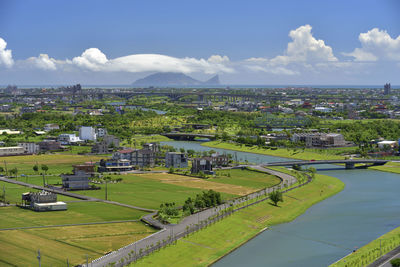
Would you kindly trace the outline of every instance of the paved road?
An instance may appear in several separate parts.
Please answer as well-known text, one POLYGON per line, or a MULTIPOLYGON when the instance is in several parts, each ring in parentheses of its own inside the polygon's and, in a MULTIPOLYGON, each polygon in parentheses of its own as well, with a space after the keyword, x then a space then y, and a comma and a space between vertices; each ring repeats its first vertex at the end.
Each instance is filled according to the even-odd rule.
POLYGON ((251 165, 244 165, 240 167, 248 167, 274 175, 275 175, 281 179, 281 183, 275 187, 255 192, 243 197, 229 201, 219 206, 202 211, 184 218, 179 224, 171 224, 165 225, 152 218, 156 213, 149 214, 143 217, 144 221, 162 230, 154 234, 120 249, 95 260, 88 265, 94 267, 107 266, 112 263, 117 263, 123 258, 127 258, 132 251, 138 252, 140 249, 144 250, 147 248, 157 244, 157 242, 162 242, 170 237, 185 233, 187 231, 187 227, 192 227, 200 222, 205 221, 209 218, 219 213, 219 211, 229 208, 231 204, 236 205, 247 201, 248 200, 264 196, 272 191, 282 187, 283 184, 291 185, 297 181, 296 178, 290 175, 273 170, 265 168, 261 166, 251 165))

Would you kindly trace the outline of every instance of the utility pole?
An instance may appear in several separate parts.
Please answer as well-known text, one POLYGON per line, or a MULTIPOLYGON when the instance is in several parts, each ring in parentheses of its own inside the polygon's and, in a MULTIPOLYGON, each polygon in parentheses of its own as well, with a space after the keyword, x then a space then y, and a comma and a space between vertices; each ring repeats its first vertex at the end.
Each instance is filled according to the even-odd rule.
POLYGON ((67 267, 69 267, 69 262, 67 258, 67 267))
POLYGON ((8 176, 7 165, 6 161, 4 161, 5 169, 6 178, 8 176))
POLYGON ((382 248, 381 243, 382 239, 380 239, 380 256, 382 256, 382 248))
POLYGON ((41 258, 40 249, 38 250, 38 254, 37 258, 39 263, 39 267, 41 267, 41 258))
POLYGON ((43 179, 43 187, 45 187, 45 176, 43 171, 42 175, 43 179))
POLYGON ((108 191, 107 193, 107 177, 105 180, 105 200, 109 200, 107 198, 108 191))

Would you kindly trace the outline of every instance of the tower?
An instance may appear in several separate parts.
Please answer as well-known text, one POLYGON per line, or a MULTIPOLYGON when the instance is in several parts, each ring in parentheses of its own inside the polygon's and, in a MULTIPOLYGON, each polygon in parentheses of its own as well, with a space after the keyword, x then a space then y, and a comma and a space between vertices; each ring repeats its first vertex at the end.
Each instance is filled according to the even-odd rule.
POLYGON ((384 86, 384 95, 388 95, 391 94, 391 84, 390 83, 386 83, 384 86))

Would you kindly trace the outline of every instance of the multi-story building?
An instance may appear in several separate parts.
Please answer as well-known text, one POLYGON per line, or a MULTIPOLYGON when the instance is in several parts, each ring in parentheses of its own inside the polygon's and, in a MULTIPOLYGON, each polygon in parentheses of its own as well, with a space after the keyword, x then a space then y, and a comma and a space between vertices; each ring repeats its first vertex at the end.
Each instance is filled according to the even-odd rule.
POLYGON ((167 152, 165 156, 165 164, 167 168, 173 167, 174 168, 184 168, 188 167, 188 161, 187 157, 185 153, 175 152, 167 152))
POLYGON ((125 149, 115 152, 113 155, 113 160, 120 160, 124 159, 130 161, 130 164, 134 166, 145 167, 153 167, 155 163, 156 157, 156 153, 153 151, 149 149, 125 149))
POLYGON ((345 146, 346 142, 342 134, 334 133, 320 133, 316 132, 318 133, 296 133, 292 135, 291 140, 292 142, 296 143, 301 142, 305 143, 306 147, 328 147, 332 146, 336 147, 345 146))
POLYGON ((99 137, 103 137, 107 135, 107 129, 103 128, 97 128, 96 133, 98 138, 99 137))
POLYGON ((94 128, 90 126, 81 126, 79 130, 79 137, 82 141, 83 140, 95 141, 97 136, 96 137, 96 132, 95 128, 94 128))
POLYGON ((0 156, 10 156, 19 155, 23 155, 25 152, 24 148, 20 146, 16 146, 14 147, 0 147, 0 156))
POLYGON ((50 211, 63 210, 67 210, 67 204, 63 202, 57 201, 57 194, 55 194, 44 190, 40 192, 31 192, 23 193, 22 196, 22 201, 24 206, 34 210, 37 211, 50 211))
POLYGON ((46 131, 59 130, 60 128, 58 124, 46 124, 44 127, 44 131, 46 131))
POLYGON ((33 142, 20 142, 22 143, 18 143, 18 147, 19 146, 24 148, 24 153, 29 154, 36 154, 40 152, 39 145, 33 142))
POLYGON ((212 161, 207 157, 208 158, 195 158, 192 160, 192 164, 191 173, 196 173, 203 172, 206 174, 212 173, 213 167, 212 161))
POLYGON ((61 150, 62 148, 61 143, 53 140, 45 140, 43 141, 38 143, 40 152, 52 151, 61 150))
POLYGON ((391 84, 390 83, 386 83, 384 86, 384 95, 388 95, 391 94, 391 84))

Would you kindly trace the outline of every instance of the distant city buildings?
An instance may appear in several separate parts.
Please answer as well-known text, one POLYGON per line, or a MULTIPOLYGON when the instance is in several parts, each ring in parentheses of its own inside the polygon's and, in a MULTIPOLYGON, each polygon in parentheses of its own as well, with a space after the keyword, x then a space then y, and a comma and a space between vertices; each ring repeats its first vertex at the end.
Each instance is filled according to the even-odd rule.
POLYGON ((388 95, 391 94, 391 84, 390 83, 386 83, 384 86, 384 95, 388 95))

